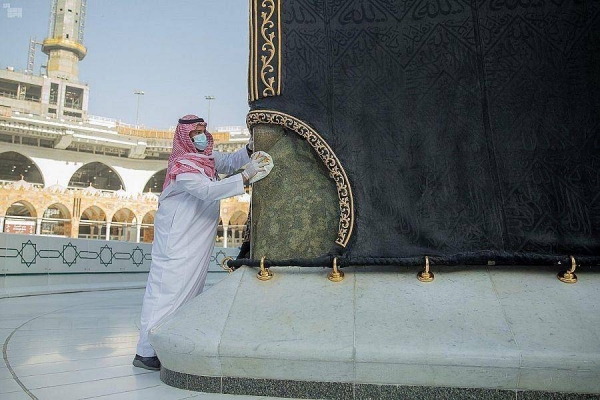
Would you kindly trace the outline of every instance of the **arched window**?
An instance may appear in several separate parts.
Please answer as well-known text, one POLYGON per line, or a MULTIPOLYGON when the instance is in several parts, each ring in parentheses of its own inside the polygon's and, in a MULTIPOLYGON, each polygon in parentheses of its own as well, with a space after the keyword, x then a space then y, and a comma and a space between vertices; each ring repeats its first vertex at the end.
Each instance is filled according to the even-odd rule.
POLYGON ((45 184, 41 173, 39 169, 32 160, 16 152, 8 151, 0 154, 0 180, 9 181, 19 181, 22 176, 24 180, 30 183, 45 184))
POLYGON ((145 193, 151 191, 154 193, 161 193, 162 189, 166 176, 166 168, 154 174, 150 179, 149 179, 144 188, 143 192, 145 193))
POLYGON ((100 162, 93 162, 85 165, 80 168, 74 173, 69 182, 69 186, 77 188, 83 188, 87 187, 91 184, 95 188, 101 190, 108 190, 115 191, 120 189, 122 187, 125 191, 126 189, 123 182, 117 173, 110 167, 100 162))
POLYGON ((82 212, 80 220, 78 238, 95 239, 99 239, 103 240, 106 239, 106 215, 104 211, 97 206, 92 206, 82 212))
POLYGON ((60 203, 56 203, 49 206, 44 212, 42 219, 41 231, 40 233, 44 235, 52 235, 69 237, 71 230, 71 218, 70 213, 67 207, 60 203))
POLYGON ((135 214, 129 209, 123 208, 114 213, 112 218, 110 230, 110 240, 136 242, 137 226, 137 220, 135 214))
POLYGON ((151 211, 146 214, 143 218, 141 226, 140 239, 141 242, 152 243, 154 238, 154 223, 155 215, 156 211, 151 211))
POLYGON ((236 211, 232 216, 230 219, 229 224, 230 226, 241 225, 245 225, 247 218, 247 214, 241 211, 236 211))
POLYGON ((238 247, 242 245, 244 235, 245 225, 248 217, 247 214, 241 211, 236 211, 230 219, 229 223, 228 236, 228 240, 227 247, 238 247))
POLYGON ((36 217, 37 217, 35 209, 32 204, 24 200, 19 200, 11 205, 5 212, 4 232, 8 233, 25 234, 36 234, 36 217))

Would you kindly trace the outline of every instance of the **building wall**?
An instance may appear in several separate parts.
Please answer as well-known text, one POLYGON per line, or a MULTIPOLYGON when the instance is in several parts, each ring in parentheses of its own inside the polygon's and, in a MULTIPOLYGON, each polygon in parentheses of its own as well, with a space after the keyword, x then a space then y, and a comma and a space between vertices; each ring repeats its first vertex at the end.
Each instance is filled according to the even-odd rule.
MULTIPOLYGON (((62 236, 74 238, 82 237, 80 229, 83 215, 88 209, 93 209, 95 217, 82 224, 94 223, 96 229, 100 229, 101 235, 96 231, 96 238, 138 242, 149 242, 153 241, 154 216, 158 207, 158 197, 147 193, 134 195, 123 193, 103 191, 94 191, 87 189, 68 189, 46 184, 46 188, 20 181, 21 182, 6 182, 0 186, 0 232, 15 232, 5 221, 23 221, 22 226, 31 229, 21 229, 20 232, 42 235, 42 226, 51 220, 43 218, 45 212, 50 206, 57 205, 69 211, 65 217, 69 220, 64 222, 64 231, 59 233, 62 236), (20 219, 7 215, 8 209, 16 203, 23 204, 29 211, 30 216, 20 219), (111 232, 111 228, 119 228, 117 233, 111 232)), ((216 240, 217 244, 223 247, 238 247, 241 243, 245 222, 249 212, 250 196, 247 194, 221 200, 220 217, 221 221, 216 240), (225 238, 231 235, 231 239, 225 238)))
MULTIPOLYGON (((0 298, 37 293, 106 288, 144 287, 151 262, 151 245, 143 243, 129 243, 99 240, 89 240, 0 233, 0 298)), ((224 257, 236 257, 238 249, 215 247, 210 260, 206 285, 210 286, 224 278, 228 274, 220 267, 224 257)))
POLYGON ((148 180, 156 173, 167 167, 167 161, 159 160, 142 160, 114 157, 97 154, 84 153, 71 151, 27 146, 5 143, 0 143, 0 153, 7 151, 13 151, 21 154, 31 159, 40 170, 47 186, 58 184, 66 187, 74 172, 86 164, 93 162, 100 162, 114 169, 119 175, 124 184, 126 191, 132 194, 141 193, 148 180))

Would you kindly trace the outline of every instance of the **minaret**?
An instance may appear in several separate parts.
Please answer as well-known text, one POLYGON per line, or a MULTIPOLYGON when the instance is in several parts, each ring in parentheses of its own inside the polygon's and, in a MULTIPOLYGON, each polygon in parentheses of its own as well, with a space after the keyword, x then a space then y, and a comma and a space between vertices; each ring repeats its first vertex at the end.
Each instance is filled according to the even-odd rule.
POLYGON ((87 52, 86 47, 82 45, 83 40, 84 22, 86 6, 86 0, 52 0, 52 7, 50 21, 49 37, 44 40, 42 47, 42 51, 48 55, 47 72, 49 77, 58 78, 78 82, 78 62, 84 58, 87 52))

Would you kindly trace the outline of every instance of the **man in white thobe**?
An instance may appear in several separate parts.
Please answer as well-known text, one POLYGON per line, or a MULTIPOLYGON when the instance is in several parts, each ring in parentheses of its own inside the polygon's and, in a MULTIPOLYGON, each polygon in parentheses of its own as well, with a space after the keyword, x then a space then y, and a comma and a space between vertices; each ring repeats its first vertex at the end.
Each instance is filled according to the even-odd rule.
POLYGON ((250 147, 243 148, 235 153, 220 153, 212 150, 213 144, 212 137, 205 129, 206 125, 203 120, 194 115, 187 115, 179 120, 174 137, 172 154, 169 159, 166 178, 155 219, 155 231, 152 249, 152 261, 142 307, 140 336, 133 364, 138 367, 154 370, 160 369, 160 363, 148 339, 148 333, 161 319, 171 314, 182 305, 199 294, 204 287, 210 259, 215 243, 216 232, 219 219, 219 200, 245 193, 244 187, 250 180, 264 177, 268 172, 264 168, 267 163, 265 157, 249 157, 250 147), (217 174, 231 174, 245 165, 244 172, 219 180, 217 174))

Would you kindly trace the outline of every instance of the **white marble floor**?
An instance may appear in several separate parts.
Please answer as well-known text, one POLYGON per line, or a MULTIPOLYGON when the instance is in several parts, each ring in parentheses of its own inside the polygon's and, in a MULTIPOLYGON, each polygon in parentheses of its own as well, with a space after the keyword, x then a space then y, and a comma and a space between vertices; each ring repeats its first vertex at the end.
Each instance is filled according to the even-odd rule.
POLYGON ((3 361, 0 365, 0 399, 6 400, 19 399, 88 399, 92 398, 109 399, 211 399, 220 400, 265 399, 265 397, 239 396, 200 393, 177 389, 166 385, 160 381, 158 372, 152 372, 133 367, 131 363, 135 350, 143 290, 132 289, 108 291, 45 295, 0 299, 0 341, 3 345, 3 361))

